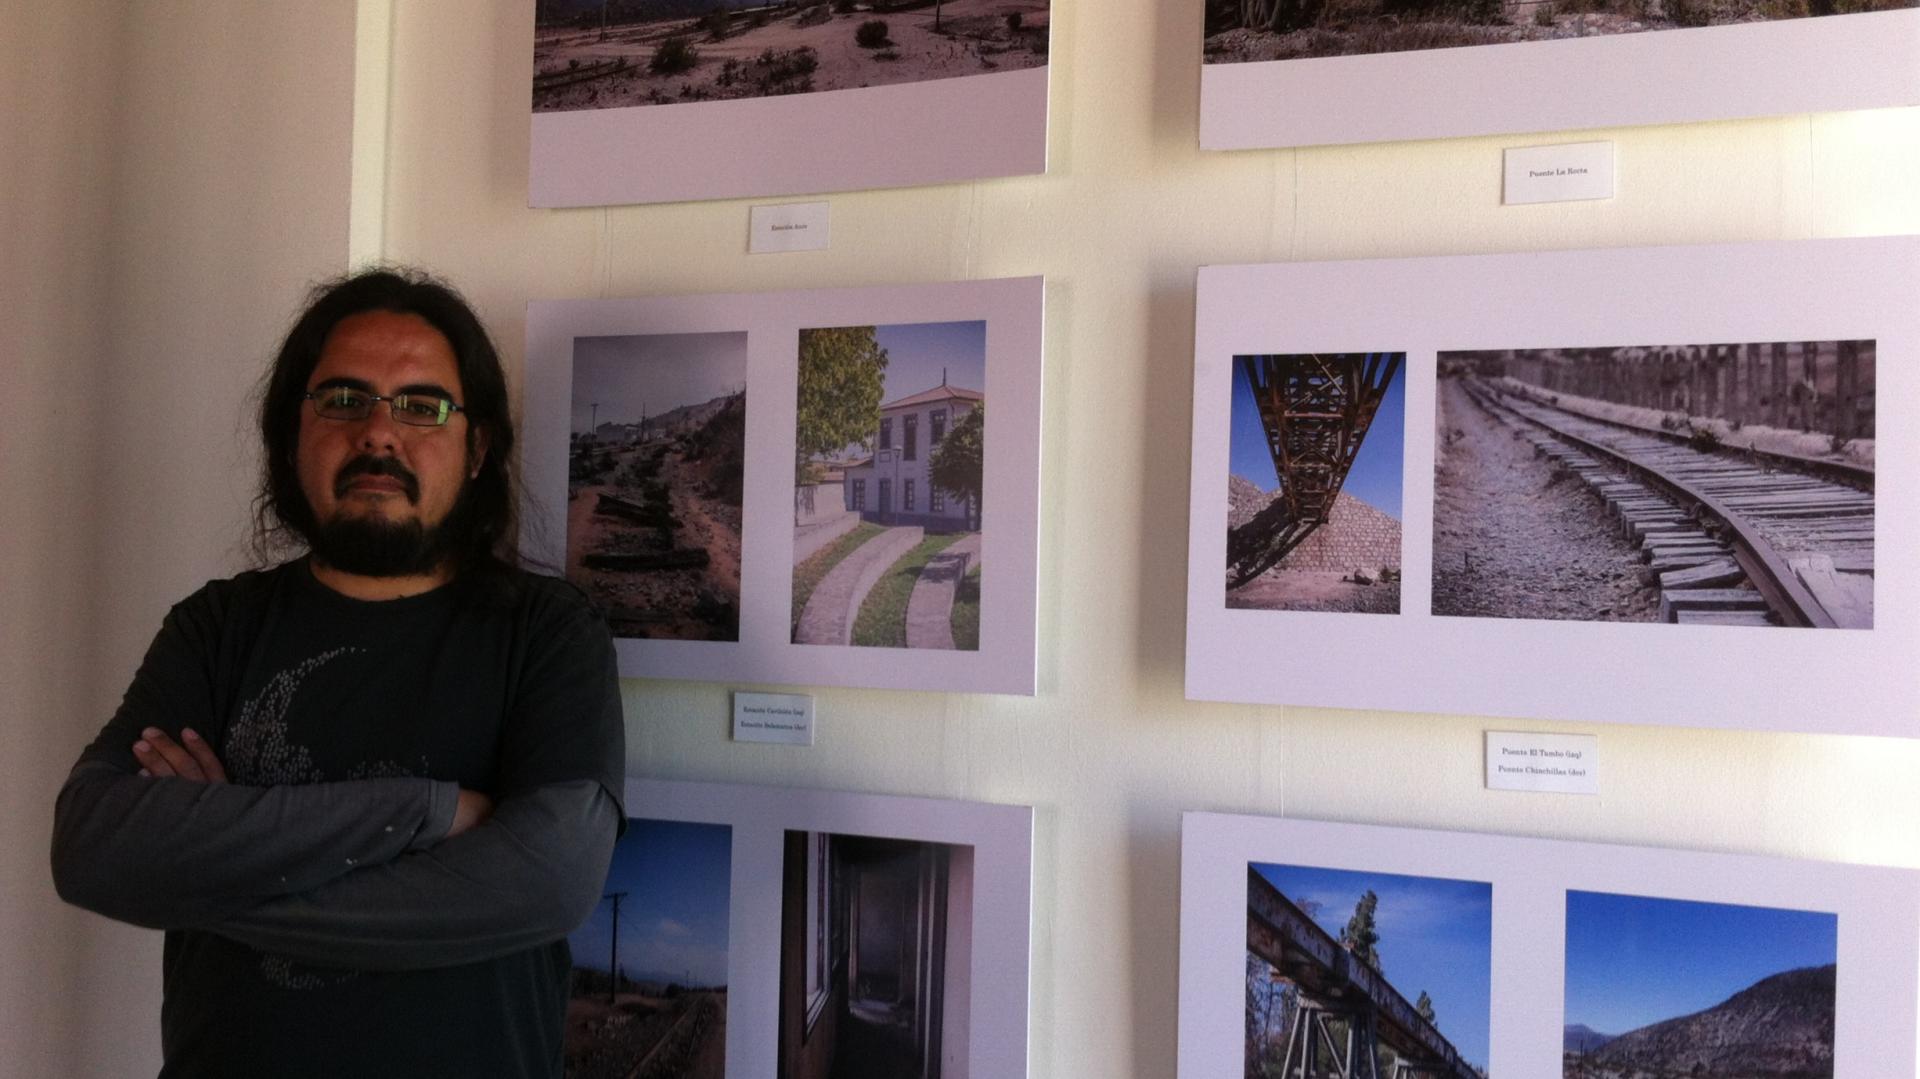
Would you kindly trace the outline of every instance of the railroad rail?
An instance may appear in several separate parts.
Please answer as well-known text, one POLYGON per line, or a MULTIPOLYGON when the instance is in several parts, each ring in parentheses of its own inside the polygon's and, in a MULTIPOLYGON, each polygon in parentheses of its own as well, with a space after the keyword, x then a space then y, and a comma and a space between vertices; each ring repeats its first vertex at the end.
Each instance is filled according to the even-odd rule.
POLYGON ((1375 1044, 1385 1044, 1399 1058, 1390 1079, 1482 1079, 1445 1036, 1380 974, 1359 960, 1253 868, 1248 869, 1248 949, 1297 986, 1299 997, 1288 1029, 1282 1074, 1292 1079, 1379 1079, 1375 1044))
POLYGON ((1776 458, 1761 458, 1742 451, 1693 445, 1654 433, 1561 410, 1549 403, 1475 378, 1463 384, 1472 400, 1585 482, 1619 520, 1624 534, 1640 547, 1649 582, 1661 589, 1660 617, 1666 622, 1869 629, 1873 621, 1874 497, 1857 479, 1788 469, 1776 458))

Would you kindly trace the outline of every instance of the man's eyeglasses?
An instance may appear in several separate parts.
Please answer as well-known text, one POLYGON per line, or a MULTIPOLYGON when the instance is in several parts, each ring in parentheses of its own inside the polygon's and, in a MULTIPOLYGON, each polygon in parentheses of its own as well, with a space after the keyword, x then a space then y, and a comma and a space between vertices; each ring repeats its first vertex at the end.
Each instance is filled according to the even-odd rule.
POLYGON ((453 414, 464 410, 462 406, 439 394, 414 392, 385 396, 349 387, 331 387, 303 394, 303 399, 312 401, 315 414, 321 418, 340 421, 357 421, 367 419, 376 403, 387 402, 393 420, 403 424, 428 427, 444 425, 453 414))

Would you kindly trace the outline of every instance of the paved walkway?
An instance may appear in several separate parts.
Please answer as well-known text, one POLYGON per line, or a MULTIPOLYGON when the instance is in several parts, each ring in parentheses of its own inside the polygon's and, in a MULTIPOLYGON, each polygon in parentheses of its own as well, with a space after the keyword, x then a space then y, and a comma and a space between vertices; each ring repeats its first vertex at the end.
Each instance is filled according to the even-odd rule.
POLYGON ((909 648, 953 650, 955 645, 951 629, 951 613, 957 587, 977 558, 981 544, 981 534, 973 533, 957 541, 933 557, 921 570, 910 597, 906 613, 905 639, 909 648))
POLYGON ((855 528, 860 522, 860 514, 849 512, 829 518, 820 519, 796 526, 793 550, 793 565, 797 566, 841 536, 855 528))
POLYGON ((847 645, 858 610, 875 584, 893 564, 921 541, 925 532, 920 526, 890 528, 876 535, 844 558, 823 577, 810 596, 794 633, 794 643, 847 645))

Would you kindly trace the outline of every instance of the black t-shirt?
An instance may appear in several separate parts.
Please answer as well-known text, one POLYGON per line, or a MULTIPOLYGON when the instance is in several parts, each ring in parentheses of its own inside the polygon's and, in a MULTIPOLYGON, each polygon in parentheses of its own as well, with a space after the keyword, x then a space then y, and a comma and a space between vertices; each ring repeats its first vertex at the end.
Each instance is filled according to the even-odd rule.
MULTIPOLYGON (((216 747, 233 783, 265 786, 413 776, 448 781, 501 798, 543 784, 593 778, 618 802, 624 765, 617 678, 608 634, 576 588, 554 579, 520 573, 504 591, 493 582, 459 580, 420 596, 384 602, 353 601, 319 584, 302 561, 210 584, 174 608, 152 653, 199 656, 202 668, 156 670, 150 658, 116 718, 83 757, 125 765, 144 725, 178 731, 175 717, 186 717, 216 747)), ((560 1074, 562 1028, 570 959, 564 939, 483 962, 426 970, 383 973, 316 967, 260 952, 211 932, 180 930, 165 935, 163 1029, 165 1076, 547 1076, 560 1074)))

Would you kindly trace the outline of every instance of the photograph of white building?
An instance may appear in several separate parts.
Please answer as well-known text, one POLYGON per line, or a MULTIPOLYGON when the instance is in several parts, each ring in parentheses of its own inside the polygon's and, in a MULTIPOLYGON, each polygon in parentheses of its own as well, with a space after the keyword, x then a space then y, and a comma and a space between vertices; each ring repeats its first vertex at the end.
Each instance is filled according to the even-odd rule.
POLYGON ((810 329, 801 332, 796 410, 792 639, 797 644, 831 644, 969 651, 978 649, 985 404, 986 322, 974 321, 810 329))

